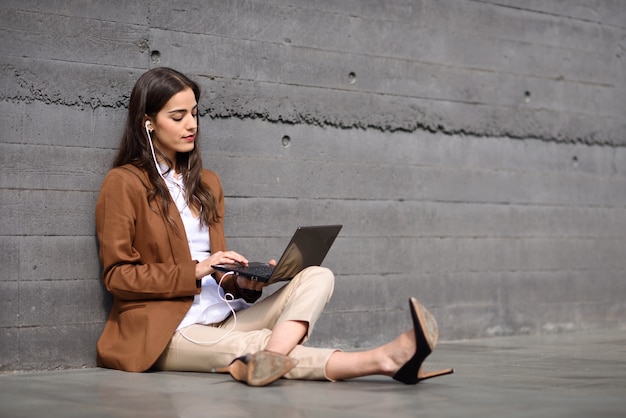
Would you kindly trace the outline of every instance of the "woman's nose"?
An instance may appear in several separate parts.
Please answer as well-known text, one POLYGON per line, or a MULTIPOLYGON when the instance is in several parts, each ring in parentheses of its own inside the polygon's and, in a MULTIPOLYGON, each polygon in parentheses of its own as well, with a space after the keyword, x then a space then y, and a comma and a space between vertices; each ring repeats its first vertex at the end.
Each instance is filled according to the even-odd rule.
POLYGON ((197 128, 198 124, 197 121, 197 117, 193 116, 192 116, 188 122, 187 125, 187 129, 192 130, 198 129, 197 128))

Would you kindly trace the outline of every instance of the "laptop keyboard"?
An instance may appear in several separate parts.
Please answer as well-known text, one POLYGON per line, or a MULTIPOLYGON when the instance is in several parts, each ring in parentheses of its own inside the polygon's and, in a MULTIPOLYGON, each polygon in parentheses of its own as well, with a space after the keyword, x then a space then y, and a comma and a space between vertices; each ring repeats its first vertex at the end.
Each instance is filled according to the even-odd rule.
POLYGON ((250 263, 248 267, 244 269, 243 270, 253 275, 258 276, 270 276, 274 268, 268 264, 262 263, 250 263))

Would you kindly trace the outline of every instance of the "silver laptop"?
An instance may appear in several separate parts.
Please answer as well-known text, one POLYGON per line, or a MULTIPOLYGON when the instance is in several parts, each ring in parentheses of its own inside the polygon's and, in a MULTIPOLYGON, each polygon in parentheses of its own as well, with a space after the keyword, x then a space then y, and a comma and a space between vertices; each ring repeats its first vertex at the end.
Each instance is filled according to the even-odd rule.
POLYGON ((257 262, 250 262, 247 267, 237 264, 227 264, 213 265, 212 267, 219 271, 236 273, 247 277, 251 280, 272 283, 289 280, 307 267, 320 265, 330 249, 343 225, 326 225, 324 226, 302 226, 297 229, 275 267, 273 267, 267 263, 257 262))

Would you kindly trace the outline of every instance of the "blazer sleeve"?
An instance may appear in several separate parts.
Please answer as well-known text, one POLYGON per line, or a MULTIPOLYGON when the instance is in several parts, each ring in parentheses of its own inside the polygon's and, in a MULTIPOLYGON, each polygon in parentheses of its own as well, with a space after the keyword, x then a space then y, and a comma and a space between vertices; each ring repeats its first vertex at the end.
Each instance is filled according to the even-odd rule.
POLYGON ((201 291, 196 285, 195 270, 195 262, 191 258, 181 222, 182 235, 178 241, 172 243, 172 238, 176 235, 161 217, 158 210, 149 204, 147 194, 147 189, 137 174, 122 168, 110 170, 104 180, 96 206, 96 227, 100 245, 99 253, 103 268, 103 279, 106 287, 112 295, 122 300, 165 299, 192 296, 201 291))

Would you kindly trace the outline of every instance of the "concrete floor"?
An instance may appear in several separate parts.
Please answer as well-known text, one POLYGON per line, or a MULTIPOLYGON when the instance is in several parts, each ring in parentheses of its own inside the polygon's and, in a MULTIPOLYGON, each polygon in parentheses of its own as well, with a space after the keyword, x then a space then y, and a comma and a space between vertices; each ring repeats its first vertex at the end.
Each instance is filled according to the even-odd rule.
POLYGON ((334 383, 281 380, 266 388, 251 388, 233 381, 226 375, 166 372, 138 374, 98 369, 0 375, 0 417, 91 417, 324 417, 569 417, 626 417, 626 330, 605 330, 542 336, 505 337, 442 343, 425 364, 425 369, 449 366, 455 367, 455 374, 426 381, 414 386, 406 386, 384 377, 374 377, 334 383))

